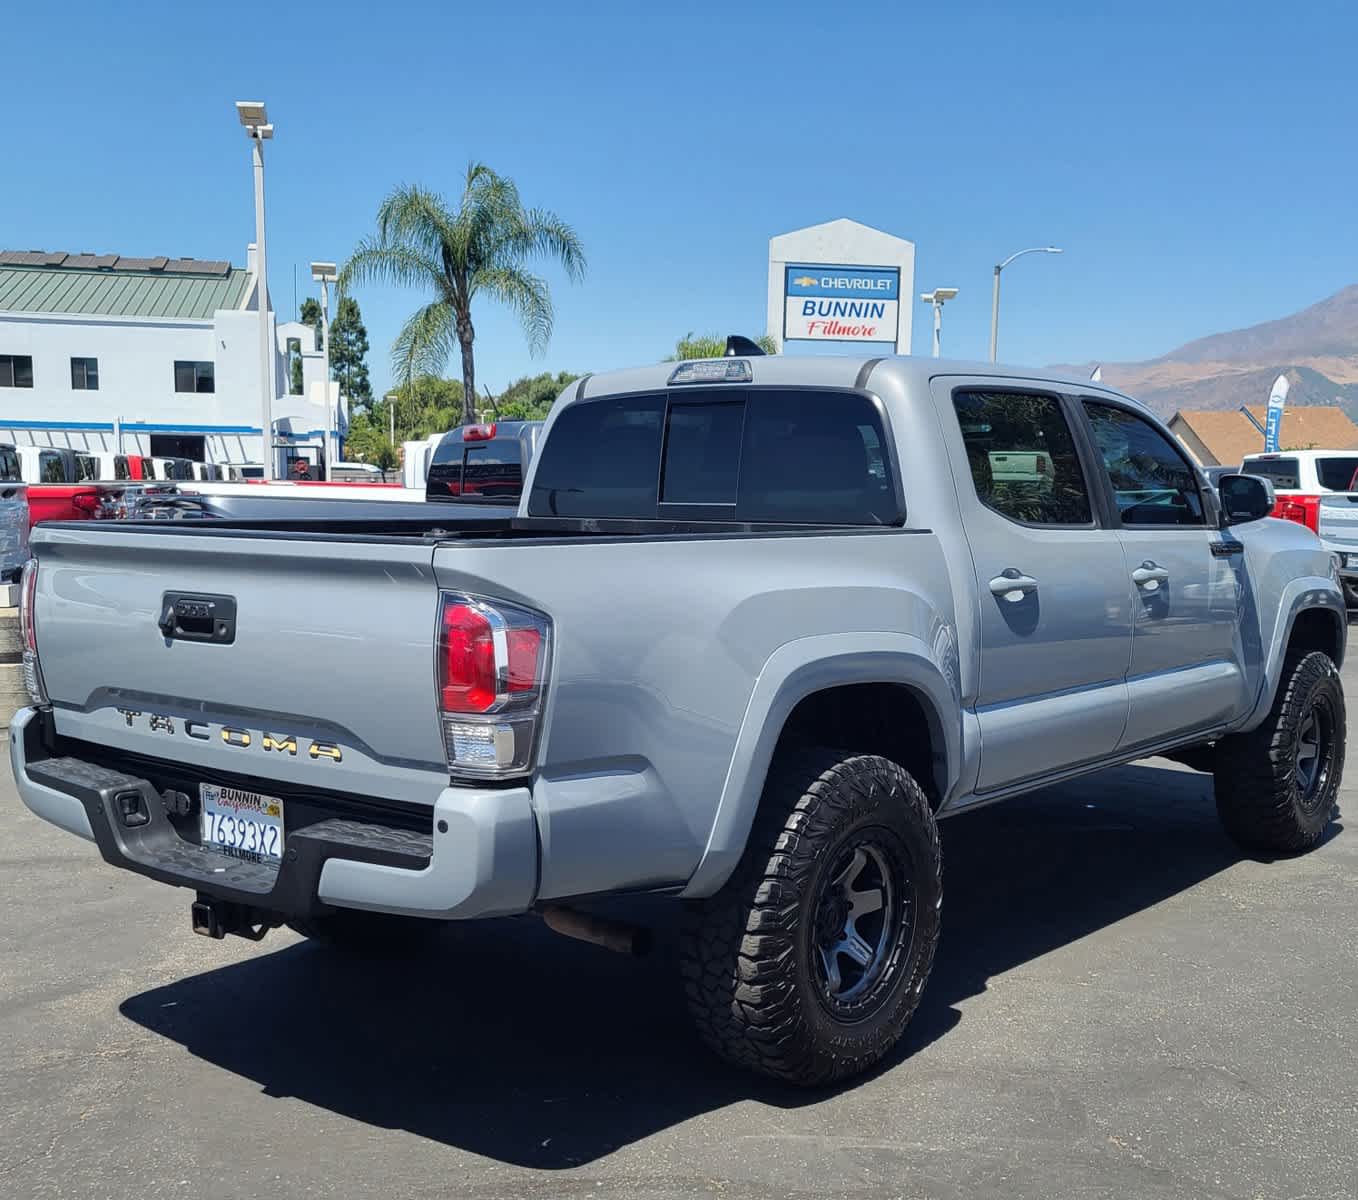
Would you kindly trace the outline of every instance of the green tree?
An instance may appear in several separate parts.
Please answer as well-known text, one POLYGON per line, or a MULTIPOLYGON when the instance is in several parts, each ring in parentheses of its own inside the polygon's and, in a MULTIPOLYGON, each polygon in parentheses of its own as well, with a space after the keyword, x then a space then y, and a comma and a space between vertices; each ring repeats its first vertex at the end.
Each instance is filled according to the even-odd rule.
POLYGON ((369 348, 368 336, 357 301, 353 297, 341 295, 338 300, 336 315, 330 327, 330 357, 332 378, 338 382, 341 395, 347 397, 355 407, 366 408, 372 404, 373 398, 366 359, 369 348))
POLYGON ((322 346, 322 311, 318 300, 313 297, 307 297, 302 304, 299 318, 300 322, 311 327, 313 332, 314 342, 312 350, 320 350, 322 346))
POLYGON ((540 420, 545 418, 555 400, 564 388, 580 377, 576 374, 562 371, 556 374, 547 373, 515 380, 494 402, 494 413, 498 420, 540 420))
POLYGON ((393 363, 398 379, 441 373, 455 345, 461 350, 464 422, 475 421, 475 384, 473 300, 482 293, 516 310, 533 353, 542 351, 550 337, 554 316, 547 282, 525 269, 530 258, 547 255, 559 260, 572 281, 582 277, 585 267, 584 249, 574 229, 548 210, 524 208, 516 184, 481 163, 469 165, 462 194, 456 205, 419 186, 404 185, 394 190, 379 207, 377 236, 362 240, 340 273, 340 290, 345 295, 354 285, 373 280, 430 290, 434 297, 408 319, 393 344, 393 363))
MULTIPOLYGON (((702 358, 718 358, 724 356, 726 340, 725 336, 715 334, 699 335, 690 332, 676 342, 674 354, 666 361, 684 360, 702 358)), ((767 355, 777 353, 777 345, 773 338, 767 335, 762 335, 753 339, 767 355)))
MULTIPOLYGON (((348 398, 354 407, 365 408, 372 404, 373 399, 366 358, 369 347, 367 332, 356 300, 348 296, 340 296, 336 314, 330 326, 330 359, 331 379, 339 383, 341 395, 348 398)), ((323 349, 322 309, 315 297, 308 297, 303 301, 299 320, 313 329, 315 350, 323 349)))

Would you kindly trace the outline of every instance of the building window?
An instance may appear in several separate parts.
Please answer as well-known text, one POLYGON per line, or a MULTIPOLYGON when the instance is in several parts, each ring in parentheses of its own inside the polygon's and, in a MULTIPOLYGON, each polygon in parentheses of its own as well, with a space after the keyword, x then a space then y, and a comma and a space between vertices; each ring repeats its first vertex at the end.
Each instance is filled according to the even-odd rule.
POLYGON ((187 361, 177 360, 174 365, 175 377, 175 391, 182 393, 213 393, 215 389, 214 366, 213 362, 187 361))
POLYGON ((0 387, 33 388, 33 361, 32 356, 0 354, 0 387))
POLYGON ((72 388, 76 390, 98 390, 99 386, 98 371, 98 359, 91 357, 71 357, 71 366, 72 388))

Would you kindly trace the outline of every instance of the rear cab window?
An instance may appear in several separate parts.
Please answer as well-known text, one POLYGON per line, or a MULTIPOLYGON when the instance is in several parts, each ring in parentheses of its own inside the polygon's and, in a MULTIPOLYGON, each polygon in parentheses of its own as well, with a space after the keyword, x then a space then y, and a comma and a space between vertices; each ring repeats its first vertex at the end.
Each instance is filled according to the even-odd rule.
POLYGON ((457 438, 447 438, 436 447, 426 479, 426 497, 433 499, 453 498, 515 502, 521 496, 523 484, 523 459, 521 442, 517 436, 505 436, 483 441, 468 441, 457 438))
POLYGON ((1270 479, 1276 489, 1288 489, 1295 490, 1300 487, 1299 461, 1295 458, 1275 457, 1245 460, 1241 469, 1243 473, 1261 476, 1270 479))
POLYGON ((44 452, 39 455, 39 477, 42 483, 66 483, 64 463, 61 455, 51 452, 44 452))
POLYGON ((788 388, 694 389, 590 399, 570 405, 559 415, 543 445, 528 504, 529 516, 546 517, 882 526, 902 523, 903 513, 889 459, 882 415, 872 398, 857 392, 788 388))

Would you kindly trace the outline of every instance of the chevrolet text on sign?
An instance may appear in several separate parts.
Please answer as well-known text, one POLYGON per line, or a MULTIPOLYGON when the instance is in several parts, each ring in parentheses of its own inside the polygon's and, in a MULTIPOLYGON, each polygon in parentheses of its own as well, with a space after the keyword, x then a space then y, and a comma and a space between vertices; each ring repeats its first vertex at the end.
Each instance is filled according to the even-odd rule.
POLYGON ((899 270, 894 268, 837 267, 820 264, 788 264, 785 273, 784 340, 832 340, 894 342, 898 339, 899 270))

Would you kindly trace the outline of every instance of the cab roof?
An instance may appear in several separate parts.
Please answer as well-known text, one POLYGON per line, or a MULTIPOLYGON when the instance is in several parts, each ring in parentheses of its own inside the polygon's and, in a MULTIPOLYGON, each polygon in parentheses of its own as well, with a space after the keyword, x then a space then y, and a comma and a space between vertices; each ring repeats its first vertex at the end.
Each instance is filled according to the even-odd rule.
MULTIPOLYGON (((940 376, 992 377, 1008 380, 1026 380, 1078 386, 1085 391, 1132 399, 1101 384, 1049 369, 995 363, 907 356, 849 355, 769 355, 739 357, 750 364, 751 378, 744 384, 727 382, 679 385, 698 387, 779 386, 870 387, 871 376, 885 371, 904 383, 925 387, 930 379, 940 376)), ((669 361, 651 365, 601 372, 571 384, 562 392, 566 403, 617 394, 664 390, 680 362, 669 361)))

